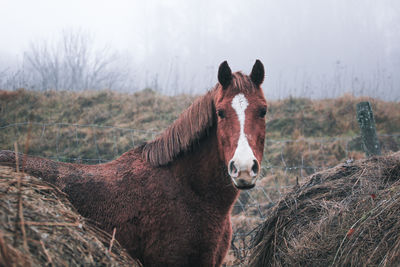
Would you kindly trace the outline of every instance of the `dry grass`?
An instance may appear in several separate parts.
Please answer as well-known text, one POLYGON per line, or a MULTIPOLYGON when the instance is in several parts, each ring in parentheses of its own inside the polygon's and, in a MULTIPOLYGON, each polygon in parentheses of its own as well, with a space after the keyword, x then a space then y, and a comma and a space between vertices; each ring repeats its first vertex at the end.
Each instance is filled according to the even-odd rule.
MULTIPOLYGON (((0 91, 0 127, 17 122, 31 121, 40 124, 33 124, 31 128, 31 137, 30 154, 66 161, 73 159, 90 164, 112 160, 131 148, 153 138, 156 134, 164 129, 174 121, 184 109, 190 105, 195 97, 184 95, 172 97, 161 95, 148 89, 134 94, 119 93, 107 91, 63 92, 40 92, 20 90, 15 92, 0 91), (94 125, 119 127, 119 129, 64 125, 57 123, 69 123, 81 125, 94 125), (51 123, 45 126, 40 123, 51 123), (131 131, 125 128, 137 130, 131 131)), ((277 101, 269 101, 269 109, 267 117, 267 142, 265 150, 264 165, 282 165, 282 151, 284 156, 286 166, 290 167, 298 165, 331 167, 348 158, 358 159, 362 155, 361 140, 356 137, 359 130, 355 114, 356 103, 365 99, 347 95, 337 99, 315 100, 293 98, 277 101), (329 140, 322 143, 312 140, 332 138, 347 138, 351 141, 329 140), (269 143, 268 141, 276 139, 292 139, 286 143, 269 143)), ((400 133, 400 104, 371 99, 372 104, 379 134, 387 134, 400 133)), ((13 142, 24 143, 28 130, 27 124, 0 129, 0 149, 12 150, 13 142)), ((384 152, 396 151, 400 148, 399 143, 400 137, 382 136, 380 140, 383 146, 384 152)), ((313 168, 309 168, 295 175, 306 176, 314 172, 313 168)), ((281 184, 292 184, 293 180, 282 179, 281 184)))
POLYGON ((55 187, 25 173, 17 173, 8 167, 0 167, 0 266, 135 266, 139 266, 114 239, 110 245, 112 237, 79 215, 66 198, 65 194, 60 191, 55 187))
MULTIPOLYGON (((62 92, 36 92, 21 90, 14 92, 0 91, 0 127, 11 123, 31 121, 50 124, 46 126, 34 124, 0 129, 0 149, 13 149, 12 144, 16 141, 21 144, 25 142, 28 130, 31 129, 29 154, 52 158, 57 160, 90 164, 112 160, 131 148, 153 138, 156 133, 162 131, 176 119, 182 111, 192 103, 195 96, 182 95, 173 97, 164 96, 148 89, 134 94, 117 93, 108 91, 62 92), (91 124, 113 126, 123 128, 140 129, 132 132, 125 129, 86 127, 52 124, 51 123, 69 123, 84 125, 91 124)), ((344 162, 348 159, 358 160, 364 157, 361 145, 361 140, 357 137, 359 130, 355 115, 356 103, 366 100, 371 101, 379 134, 389 134, 400 133, 400 107, 399 103, 346 95, 336 99, 314 100, 298 98, 290 98, 278 101, 268 101, 269 109, 267 116, 266 143, 262 166, 273 166, 266 170, 258 185, 267 191, 268 198, 260 191, 252 191, 251 199, 241 198, 245 205, 245 209, 234 209, 233 220, 235 233, 248 233, 261 222, 260 208, 264 214, 273 204, 278 202, 286 191, 285 186, 292 186, 315 172, 344 162), (276 139, 289 141, 276 142, 276 139)), ((227 260, 231 264, 240 264, 246 257, 250 235, 233 241, 237 251, 233 250, 227 260)), ((400 136, 380 136, 384 154, 400 150, 400 136)))
POLYGON ((284 196, 282 200, 267 214, 267 218, 259 229, 254 241, 254 247, 251 255, 248 259, 251 266, 397 266, 400 262, 400 152, 390 155, 361 160, 347 164, 341 164, 334 168, 316 173, 308 178, 303 184, 284 196))

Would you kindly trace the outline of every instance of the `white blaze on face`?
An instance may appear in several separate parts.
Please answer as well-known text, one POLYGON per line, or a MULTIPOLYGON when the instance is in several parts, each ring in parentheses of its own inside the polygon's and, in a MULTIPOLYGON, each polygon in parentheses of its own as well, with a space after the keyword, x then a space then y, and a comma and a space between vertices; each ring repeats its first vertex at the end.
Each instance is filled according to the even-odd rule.
POLYGON ((234 161, 235 167, 240 171, 248 171, 251 176, 256 176, 251 169, 253 165, 255 159, 256 159, 250 146, 249 145, 247 138, 244 132, 245 116, 245 111, 248 105, 248 101, 244 95, 240 93, 233 98, 232 102, 232 106, 236 113, 238 117, 240 125, 240 135, 238 141, 237 147, 235 151, 234 155, 231 161, 234 161))

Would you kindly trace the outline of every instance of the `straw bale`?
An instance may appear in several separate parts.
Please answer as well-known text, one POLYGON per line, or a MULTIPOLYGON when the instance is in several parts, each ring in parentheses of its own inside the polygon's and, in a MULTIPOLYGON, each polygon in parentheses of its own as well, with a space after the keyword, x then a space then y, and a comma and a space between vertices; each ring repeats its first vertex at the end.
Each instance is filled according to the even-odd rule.
POLYGON ((65 194, 53 186, 35 177, 22 173, 15 173, 12 168, 0 166, 0 266, 142 266, 132 259, 116 240, 111 241, 113 237, 98 228, 95 224, 80 216, 67 199, 65 194))
POLYGON ((253 247, 249 262, 249 266, 400 266, 400 152, 390 155, 370 158, 338 165, 334 168, 319 172, 312 175, 302 184, 286 195, 267 215, 267 219, 259 228, 253 243, 253 247))

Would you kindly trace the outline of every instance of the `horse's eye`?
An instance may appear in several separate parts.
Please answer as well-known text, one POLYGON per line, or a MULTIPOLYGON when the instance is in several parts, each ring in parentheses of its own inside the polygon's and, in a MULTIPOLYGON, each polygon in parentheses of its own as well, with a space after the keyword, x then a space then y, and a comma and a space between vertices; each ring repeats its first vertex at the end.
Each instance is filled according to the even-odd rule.
POLYGON ((259 116, 262 118, 264 118, 266 114, 267 110, 266 107, 263 107, 259 109, 259 116))
POLYGON ((217 114, 220 118, 225 118, 225 111, 223 110, 219 110, 218 109, 217 114))

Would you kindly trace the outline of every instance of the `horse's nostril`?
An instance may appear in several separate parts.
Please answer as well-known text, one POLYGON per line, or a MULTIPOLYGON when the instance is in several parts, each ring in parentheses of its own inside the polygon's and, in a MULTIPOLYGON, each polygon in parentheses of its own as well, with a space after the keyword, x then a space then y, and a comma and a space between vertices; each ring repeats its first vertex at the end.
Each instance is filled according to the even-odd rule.
POLYGON ((259 169, 259 165, 257 161, 255 160, 253 160, 253 165, 251 169, 254 174, 258 174, 259 169))
POLYGON ((235 166, 234 161, 231 161, 229 165, 229 171, 234 174, 238 171, 237 170, 235 166))

